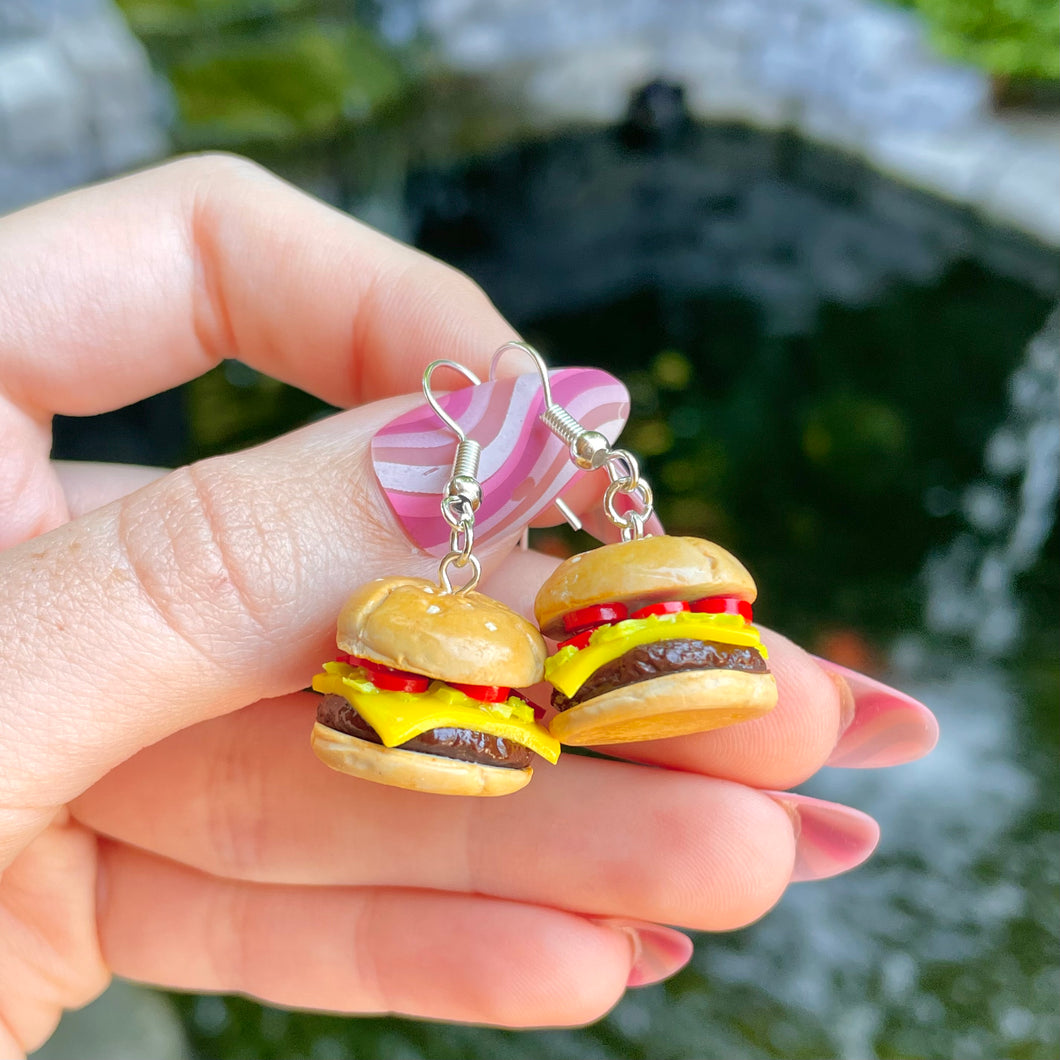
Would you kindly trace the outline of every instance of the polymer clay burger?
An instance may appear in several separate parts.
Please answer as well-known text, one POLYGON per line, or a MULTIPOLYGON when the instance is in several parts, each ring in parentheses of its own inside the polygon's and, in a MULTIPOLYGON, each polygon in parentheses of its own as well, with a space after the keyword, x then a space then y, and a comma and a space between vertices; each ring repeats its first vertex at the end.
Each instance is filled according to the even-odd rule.
POLYGON ((540 682, 547 648, 534 626, 499 602, 477 592, 446 593, 435 583, 411 577, 388 577, 366 583, 348 599, 338 619, 337 644, 341 655, 312 680, 313 689, 323 694, 311 738, 313 750, 327 765, 342 772, 393 786, 441 794, 502 795, 518 790, 530 781, 535 753, 555 764, 560 750, 558 742, 535 720, 534 709, 511 689, 540 682))
POLYGON ((767 668, 767 652, 750 620, 757 587, 743 565, 724 549, 704 539, 659 535, 608 545, 567 559, 553 573, 536 596, 535 613, 542 632, 561 643, 545 665, 545 677, 554 687, 552 705, 557 711, 549 730, 562 743, 577 745, 620 743, 675 736, 716 728, 757 717, 771 710, 777 699, 776 681, 767 668))

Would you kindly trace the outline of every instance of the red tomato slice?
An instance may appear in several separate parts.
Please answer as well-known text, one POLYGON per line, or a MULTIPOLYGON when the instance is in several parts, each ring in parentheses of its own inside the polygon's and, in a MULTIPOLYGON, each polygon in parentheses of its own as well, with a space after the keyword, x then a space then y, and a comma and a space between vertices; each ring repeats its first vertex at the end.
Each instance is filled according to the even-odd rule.
POLYGON ((573 646, 580 650, 586 647, 592 635, 598 627, 593 627, 583 631, 568 639, 559 643, 557 647, 557 651, 561 650, 569 646, 573 646))
POLYGON ((641 619, 656 615, 676 614, 690 610, 689 604, 684 601, 667 601, 645 606, 633 613, 632 619, 641 619))
POLYGON ((752 605, 747 601, 741 600, 733 596, 727 596, 723 595, 696 600, 691 603, 691 611, 699 613, 716 613, 739 614, 748 622, 752 622, 752 605))
POLYGON ((400 692, 418 693, 427 691, 432 680, 426 676, 386 666, 375 661, 350 655, 349 660, 350 664, 365 669, 373 685, 382 690, 400 692))
POLYGON ((605 603, 578 609, 563 616, 563 623, 565 630, 569 633, 577 633, 588 628, 593 628, 602 624, 608 624, 622 621, 628 617, 628 608, 622 603, 605 603))
POLYGON ((510 688, 505 686, 499 686, 464 684, 453 682, 447 682, 453 687, 471 698, 482 702, 495 703, 505 701, 509 696, 510 688))
POLYGON ((408 674, 403 676, 398 674, 378 672, 370 672, 369 676, 373 684, 381 690, 397 692, 416 693, 426 692, 430 685, 430 679, 422 675, 408 674))
POLYGON ((335 661, 340 663, 349 664, 350 662, 350 657, 348 653, 341 653, 341 652, 337 654, 335 661))

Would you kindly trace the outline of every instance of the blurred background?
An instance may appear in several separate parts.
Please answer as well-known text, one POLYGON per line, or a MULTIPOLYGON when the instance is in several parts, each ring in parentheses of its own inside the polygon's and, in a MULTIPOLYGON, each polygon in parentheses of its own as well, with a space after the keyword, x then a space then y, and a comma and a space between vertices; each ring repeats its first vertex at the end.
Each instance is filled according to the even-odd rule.
MULTIPOLYGON (((388 1019, 351 1019, 280 1011, 237 998, 170 996, 121 983, 64 1023, 39 1060, 222 1058, 740 1058, 1050 1058, 1060 1055, 1058 656, 1060 581, 1055 523, 1060 442, 1060 194, 1060 34, 1055 0, 192 0, 0 0, 0 212, 182 151, 225 147, 258 159, 313 193, 471 273, 551 363, 604 365, 628 382, 634 402, 626 443, 643 455, 668 529, 714 537, 747 561, 761 586, 760 619, 835 660, 883 677, 925 700, 941 717, 942 743, 926 761, 884 772, 826 770, 801 790, 857 806, 880 819, 884 837, 873 860, 845 878, 795 886, 767 918, 739 933, 698 937, 694 962, 668 984, 632 992, 605 1021, 583 1030, 516 1033, 388 1019)), ((230 362, 189 386, 103 418, 56 423, 57 455, 172 464, 253 443, 327 411, 320 403, 230 362)), ((572 542, 552 534, 542 544, 560 551, 572 542)))

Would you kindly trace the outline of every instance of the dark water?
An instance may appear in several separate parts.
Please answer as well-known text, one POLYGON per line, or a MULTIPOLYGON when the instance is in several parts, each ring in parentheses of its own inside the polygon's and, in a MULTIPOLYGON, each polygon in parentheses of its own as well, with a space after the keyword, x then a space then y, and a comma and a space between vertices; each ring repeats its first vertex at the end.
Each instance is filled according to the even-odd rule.
MULTIPOLYGON (((1058 320, 1035 346, 1056 298, 1057 256, 792 140, 733 129, 686 129, 662 143, 632 144, 618 132, 590 133, 519 148, 468 167, 421 173, 409 182, 402 222, 424 247, 471 272, 552 363, 602 364, 625 378, 634 397, 627 444, 643 453, 668 529, 716 537, 747 561, 760 583, 762 620, 822 652, 880 673, 930 704, 943 724, 940 747, 923 762, 887 771, 824 771, 803 790, 860 807, 882 822, 882 845, 869 864, 844 878, 794 886, 768 917, 739 933, 699 937, 693 964, 666 985, 633 992, 601 1024, 581 1030, 517 1033, 385 1019, 349 1019, 284 1013, 238 999, 177 998, 197 1054, 204 1057, 525 1058, 872 1058, 876 1057, 1053 1058, 1060 1054, 1058 919, 1058 578, 1056 530, 1058 320)), ((191 388, 192 433, 201 452, 262 437, 313 412, 307 401, 232 368, 191 388)))

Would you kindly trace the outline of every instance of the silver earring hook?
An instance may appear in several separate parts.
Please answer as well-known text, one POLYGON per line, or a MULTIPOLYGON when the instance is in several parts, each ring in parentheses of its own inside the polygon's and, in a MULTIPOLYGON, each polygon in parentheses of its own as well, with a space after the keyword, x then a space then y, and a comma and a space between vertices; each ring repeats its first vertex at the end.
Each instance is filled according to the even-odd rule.
POLYGON ((431 389, 430 380, 435 370, 441 367, 449 367, 459 372, 474 385, 478 385, 482 382, 472 371, 465 366, 449 359, 437 359, 429 364, 422 375, 422 388, 426 399, 431 408, 444 424, 452 430, 459 441, 463 442, 467 440, 466 434, 459 424, 446 413, 440 406, 431 389))
MULTIPOLYGON (((530 357, 537 368, 542 387, 546 412, 546 418, 549 411, 557 408, 553 401, 547 365, 536 349, 522 341, 512 340, 499 347, 490 360, 489 379, 494 381, 497 364, 508 351, 520 352, 530 357)), ((563 500, 557 497, 552 503, 555 507, 574 530, 579 531, 583 528, 579 518, 563 500)), ((524 532, 520 547, 525 551, 528 547, 528 528, 524 532)), ((544 422, 548 423, 547 417, 544 422)))
POLYGON ((457 446, 445 493, 441 500, 441 514, 450 528, 450 551, 442 558, 439 568, 439 584, 445 594, 462 594, 474 590, 482 574, 478 558, 473 554, 475 522, 475 513, 481 504, 482 492, 477 478, 482 445, 469 437, 460 425, 442 409, 433 394, 430 383, 434 371, 440 367, 449 367, 461 373, 475 385, 480 385, 480 379, 462 364, 448 359, 439 359, 430 363, 423 373, 422 386, 426 400, 439 419, 453 432, 457 440, 457 446), (449 571, 454 566, 459 569, 470 567, 470 579, 458 588, 454 589, 449 571))
POLYGON ((509 350, 524 353, 534 361, 541 379, 546 409, 553 405, 548 369, 542 357, 534 348, 523 342, 513 340, 502 345, 493 355, 490 365, 489 378, 494 380, 497 364, 509 350))
MULTIPOLYGON (((605 492, 604 507, 608 519, 621 530, 623 540, 635 540, 644 536, 644 525, 653 512, 653 496, 651 488, 641 476, 636 458, 626 450, 614 449, 603 434, 586 428, 564 408, 553 401, 547 367, 540 355, 533 347, 519 341, 511 341, 499 348, 491 359, 490 376, 492 380, 498 360, 509 350, 517 350, 529 356, 535 362, 542 381, 546 409, 540 417, 550 431, 568 445, 570 457, 577 467, 586 471, 606 469, 610 482, 605 492), (619 512, 615 502, 619 495, 634 498, 642 507, 623 513, 619 512)), ((575 529, 581 529, 581 522, 560 499, 553 502, 575 529)))

